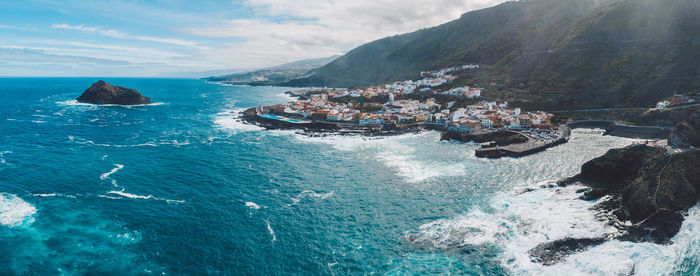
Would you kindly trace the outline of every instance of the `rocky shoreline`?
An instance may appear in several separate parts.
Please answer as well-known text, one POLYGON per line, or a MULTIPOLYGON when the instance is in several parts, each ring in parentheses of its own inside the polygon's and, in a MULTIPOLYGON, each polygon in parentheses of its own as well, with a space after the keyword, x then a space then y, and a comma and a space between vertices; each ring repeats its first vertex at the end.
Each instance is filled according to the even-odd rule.
MULTIPOLYGON (((580 174, 558 181, 557 186, 580 185, 587 187, 578 191, 581 200, 598 200, 592 209, 599 219, 616 228, 618 232, 599 237, 569 237, 540 244, 529 251, 531 259, 544 265, 553 265, 573 254, 601 244, 612 239, 633 242, 671 243, 671 239, 679 231, 688 209, 696 205, 700 197, 700 170, 696 167, 700 162, 700 151, 692 149, 684 152, 672 153, 663 148, 639 144, 620 149, 611 149, 605 155, 586 162, 582 167, 580 174)), ((441 140, 454 140, 465 142, 489 143, 482 146, 481 150, 486 151, 500 147, 505 149, 531 142, 531 134, 514 131, 497 131, 472 134, 452 132, 425 124, 415 124, 400 126, 364 126, 331 122, 307 121, 289 122, 261 117, 258 108, 250 108, 241 113, 243 121, 269 129, 297 129, 310 136, 329 135, 365 135, 370 136, 393 135, 419 132, 427 129, 442 130, 441 140)), ((570 131, 567 125, 557 131, 561 135, 559 139, 549 140, 545 143, 522 151, 523 155, 532 154, 567 141, 570 131)), ((519 156, 517 151, 503 156, 519 156)), ((480 157, 499 158, 486 155, 480 157)), ((586 125, 574 127, 590 127, 586 125)))
POLYGON ((278 129, 299 130, 299 133, 311 136, 342 135, 387 136, 421 132, 427 130, 441 131, 441 141, 454 141, 484 143, 481 148, 475 151, 475 156, 483 158, 519 157, 534 154, 567 142, 570 131, 566 126, 558 131, 559 139, 540 140, 532 137, 526 137, 522 132, 510 130, 500 130, 487 132, 465 133, 447 131, 445 125, 427 123, 391 124, 385 124, 380 126, 362 125, 355 123, 348 123, 317 121, 287 118, 282 115, 278 116, 273 114, 276 118, 271 118, 260 115, 269 114, 262 111, 260 107, 254 107, 241 112, 240 117, 245 123, 256 125, 268 129, 278 129))
POLYGON ((692 150, 669 155, 665 149, 639 144, 620 149, 611 149, 607 153, 584 164, 579 175, 558 181, 558 185, 563 186, 574 184, 580 184, 588 187, 580 190, 580 200, 600 200, 592 209, 600 218, 619 231, 615 234, 606 237, 590 238, 571 237, 542 244, 530 250, 531 259, 546 265, 555 264, 570 254, 578 252, 612 239, 634 242, 649 242, 663 244, 671 243, 671 239, 679 231, 688 209, 696 205, 700 197, 700 170, 697 166, 700 162, 700 151, 692 150))

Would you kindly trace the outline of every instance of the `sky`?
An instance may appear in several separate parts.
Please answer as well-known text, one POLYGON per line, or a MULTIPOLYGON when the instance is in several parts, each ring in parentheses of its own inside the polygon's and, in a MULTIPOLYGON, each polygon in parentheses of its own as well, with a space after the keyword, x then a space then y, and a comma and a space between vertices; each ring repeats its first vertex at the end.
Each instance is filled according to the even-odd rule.
POLYGON ((356 47, 380 38, 414 31, 448 22, 469 11, 495 5, 505 0, 242 0, 238 1, 128 0, 87 1, 81 0, 0 0, 0 76, 113 76, 154 77, 205 76, 213 70, 236 71, 256 69, 309 58, 318 58, 343 54, 356 47))

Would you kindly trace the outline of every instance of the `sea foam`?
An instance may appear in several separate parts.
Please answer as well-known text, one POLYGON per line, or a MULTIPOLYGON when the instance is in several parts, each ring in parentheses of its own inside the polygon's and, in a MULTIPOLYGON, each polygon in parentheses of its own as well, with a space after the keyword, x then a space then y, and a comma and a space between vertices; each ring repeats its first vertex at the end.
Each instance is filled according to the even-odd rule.
POLYGON ((29 225, 34 222, 34 215, 38 212, 36 208, 27 202, 13 194, 0 194, 0 225, 8 227, 16 227, 29 225))
POLYGON ((219 128, 230 131, 236 132, 243 132, 258 131, 265 129, 261 127, 256 125, 246 123, 241 120, 239 113, 245 109, 231 109, 216 114, 214 118, 214 122, 219 128))
POLYGON ((591 238, 602 237, 614 234, 617 230, 597 218, 595 212, 588 209, 597 202, 580 200, 576 191, 583 187, 575 185, 565 187, 539 188, 543 183, 539 183, 534 190, 523 193, 504 192, 495 196, 491 201, 487 209, 475 208, 458 217, 439 219, 422 225, 415 231, 410 231, 405 234, 406 241, 417 246, 444 250, 459 248, 465 246, 481 246, 488 245, 502 248, 501 264, 515 274, 538 275, 616 275, 632 273, 636 275, 662 275, 683 272, 684 267, 694 267, 695 271, 689 274, 697 273, 697 267, 674 263, 673 260, 688 260, 697 263, 700 250, 700 205, 691 209, 679 233, 674 237, 672 245, 624 242, 612 240, 603 244, 569 256, 559 263, 551 266, 545 266, 531 260, 528 251, 539 244, 569 237, 578 238, 591 238))
POLYGON ((261 208, 259 205, 253 202, 245 202, 245 206, 250 208, 253 209, 257 210, 261 208))
POLYGON ((104 180, 110 177, 110 176, 125 167, 123 166, 125 165, 118 164, 114 164, 115 166, 115 168, 114 168, 108 172, 104 173, 100 175, 100 180, 104 180))
POLYGON ((65 100, 67 101, 62 101, 56 102, 56 104, 66 106, 81 106, 98 107, 102 106, 107 107, 114 106, 128 108, 136 107, 151 106, 157 106, 164 105, 167 103, 161 102, 156 102, 148 104, 134 105, 129 105, 107 104, 99 104, 83 103, 79 102, 76 100, 65 100))
POLYGON ((305 190, 303 191, 293 198, 291 198, 294 204, 295 204, 299 203, 302 199, 306 197, 322 199, 326 199, 334 195, 334 191, 333 191, 326 193, 318 193, 315 191, 309 190, 305 190))
MULTIPOLYGON (((160 201, 164 201, 168 203, 184 203, 187 201, 181 200, 176 200, 164 198, 156 197, 150 194, 148 195, 141 195, 129 193, 125 192, 123 188, 122 190, 116 191, 109 191, 105 194, 111 194, 118 195, 124 198, 139 199, 150 199, 160 201)), ((115 197, 103 196, 104 197, 112 199, 120 199, 119 197, 115 197)))
POLYGON ((410 183, 419 183, 433 178, 461 176, 466 175, 467 171, 464 164, 446 155, 436 154, 439 150, 433 147, 454 146, 437 144, 433 141, 439 140, 439 132, 427 132, 415 134, 406 134, 389 137, 344 136, 338 135, 322 137, 310 137, 305 135, 291 133, 299 141, 309 143, 318 143, 330 145, 334 150, 357 153, 362 158, 367 158, 367 155, 394 170, 397 176, 410 183))
POLYGON ((272 238, 271 241, 273 243, 277 240, 275 233, 271 226, 269 221, 266 220, 266 223, 267 229, 272 238))

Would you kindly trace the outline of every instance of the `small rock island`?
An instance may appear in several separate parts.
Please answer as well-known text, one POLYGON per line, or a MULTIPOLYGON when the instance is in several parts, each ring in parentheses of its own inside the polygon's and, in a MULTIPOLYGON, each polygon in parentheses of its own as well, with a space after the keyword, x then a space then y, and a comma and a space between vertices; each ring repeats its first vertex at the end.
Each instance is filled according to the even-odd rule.
POLYGON ((150 98, 142 95, 137 90, 118 86, 114 86, 104 81, 100 80, 87 89, 81 96, 77 98, 77 102, 102 105, 103 104, 130 105, 138 105, 151 104, 150 98))

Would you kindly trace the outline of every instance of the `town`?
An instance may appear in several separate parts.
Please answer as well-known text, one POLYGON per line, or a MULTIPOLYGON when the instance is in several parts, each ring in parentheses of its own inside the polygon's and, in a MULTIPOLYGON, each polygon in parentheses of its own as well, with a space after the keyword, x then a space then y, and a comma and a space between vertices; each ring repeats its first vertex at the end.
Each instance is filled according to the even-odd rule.
POLYGON ((463 70, 477 69, 479 65, 466 65, 434 71, 421 72, 422 79, 416 81, 410 80, 397 82, 380 87, 372 87, 360 89, 304 90, 293 93, 302 99, 282 105, 263 107, 258 112, 279 115, 274 117, 265 116, 269 119, 286 119, 282 116, 298 119, 297 123, 316 121, 321 122, 352 124, 367 126, 406 125, 420 123, 432 124, 436 126, 443 126, 445 130, 466 133, 489 129, 526 129, 533 128, 546 130, 551 129, 551 115, 543 112, 521 112, 521 108, 510 108, 507 102, 491 102, 483 101, 464 106, 455 106, 455 101, 441 102, 432 97, 422 101, 408 98, 396 99, 412 93, 447 95, 453 98, 463 97, 471 99, 480 97, 485 89, 474 87, 456 87, 445 91, 431 90, 431 88, 452 81, 456 78, 448 73, 463 70))
MULTIPOLYGON (((522 144, 517 153, 562 142, 568 139, 568 133, 552 122, 553 115, 541 111, 531 112, 523 112, 520 108, 508 106, 508 102, 501 102, 478 100, 486 90, 478 87, 462 86, 440 89, 456 79, 453 73, 461 71, 478 69, 480 66, 471 64, 434 71, 425 71, 420 73, 420 79, 401 81, 381 86, 344 89, 306 89, 287 92, 299 99, 281 105, 265 106, 249 109, 244 116, 249 121, 270 128, 295 128, 318 132, 360 133, 371 135, 397 134, 428 129, 443 131, 443 139, 476 142, 494 141, 497 150, 502 153, 510 144, 522 144), (499 135, 510 139, 498 139, 499 135)), ((484 151, 492 151, 491 145, 486 145, 484 151)))

